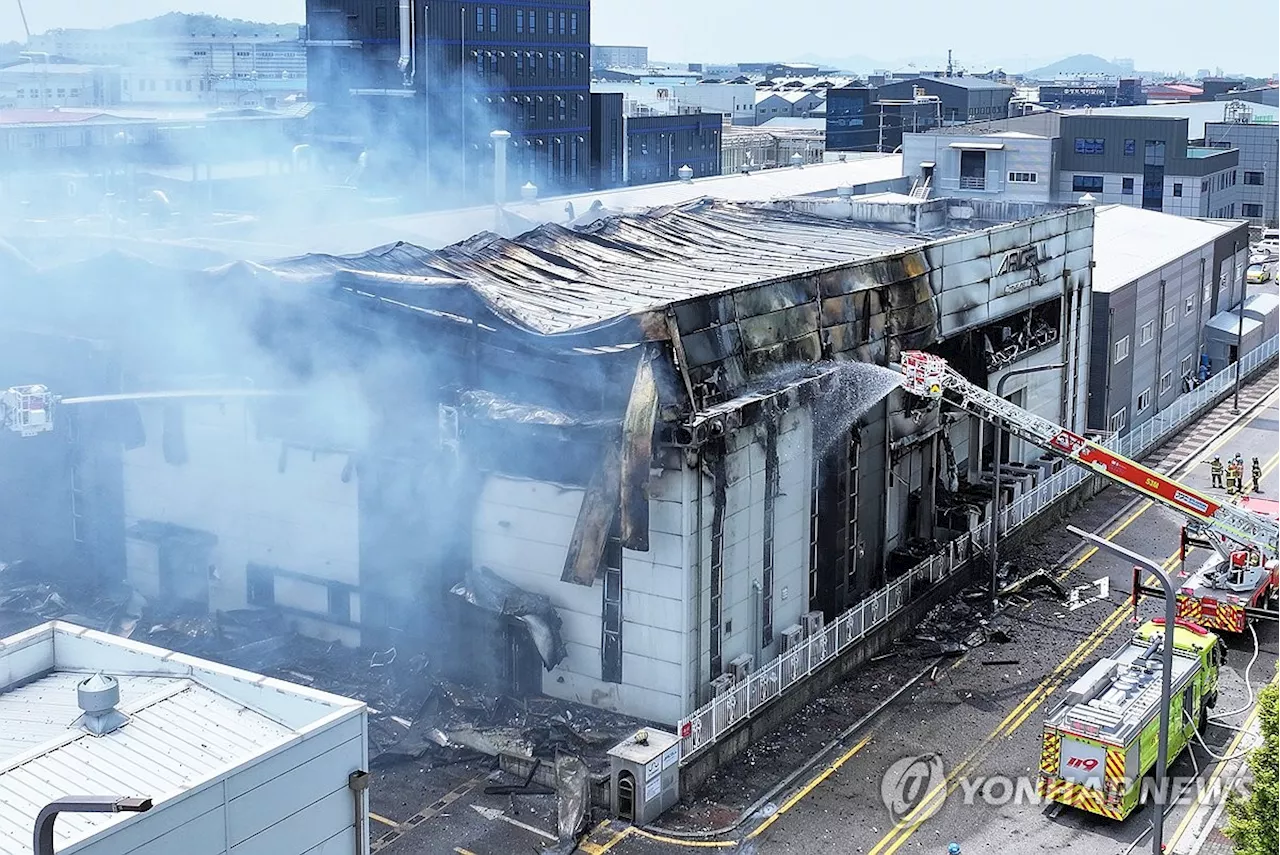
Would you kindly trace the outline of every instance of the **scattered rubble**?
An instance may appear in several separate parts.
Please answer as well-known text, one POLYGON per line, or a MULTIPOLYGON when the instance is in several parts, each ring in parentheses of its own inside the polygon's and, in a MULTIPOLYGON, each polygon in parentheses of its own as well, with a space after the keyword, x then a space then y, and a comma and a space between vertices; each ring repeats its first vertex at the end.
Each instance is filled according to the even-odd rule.
MULTIPOLYGON (((381 766, 409 759, 430 765, 445 765, 504 753, 551 763, 558 753, 580 755, 593 775, 609 768, 605 751, 643 725, 633 718, 543 696, 520 698, 487 692, 440 678, 425 655, 395 649, 355 649, 297 634, 285 615, 275 609, 248 609, 210 613, 149 602, 126 584, 93 588, 73 580, 62 580, 22 562, 0 565, 0 635, 6 635, 54 618, 365 701, 369 707, 370 757, 381 766)), ((564 657, 558 617, 547 603, 497 579, 473 573, 457 594, 483 607, 540 625, 533 635, 546 664, 564 657)))
POLYGON ((1004 597, 1040 590, 1049 590, 1060 600, 1066 601, 1067 597, 1067 591, 1052 574, 1041 568, 1006 585, 998 591, 998 595, 1004 597))

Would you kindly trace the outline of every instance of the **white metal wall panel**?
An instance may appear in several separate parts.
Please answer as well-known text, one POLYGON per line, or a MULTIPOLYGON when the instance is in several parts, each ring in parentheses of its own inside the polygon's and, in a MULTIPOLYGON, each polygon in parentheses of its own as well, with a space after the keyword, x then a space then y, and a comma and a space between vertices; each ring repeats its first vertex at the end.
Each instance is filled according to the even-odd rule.
POLYGON ((288 770, 234 797, 229 797, 226 828, 230 844, 234 847, 271 828, 286 814, 322 801, 336 793, 345 796, 345 809, 320 816, 317 823, 308 829, 309 840, 306 845, 291 847, 294 852, 301 852, 354 824, 352 797, 347 786, 347 775, 362 767, 362 738, 358 736, 324 752, 315 755, 305 741, 283 753, 292 756, 293 762, 288 770))
MULTIPOLYGON (((113 835, 97 845, 83 851, 92 855, 164 855, 180 852, 184 855, 200 855, 204 853, 226 853, 226 827, 224 810, 219 806, 184 822, 180 825, 153 839, 135 848, 119 848, 120 841, 113 835)), ((282 851, 279 855, 293 855, 282 851)))
MULTIPOLYGON (((285 456, 285 471, 280 473, 281 445, 278 441, 259 441, 245 404, 232 401, 223 403, 184 403, 187 462, 178 466, 166 463, 162 449, 162 409, 147 405, 140 407, 147 438, 146 446, 124 453, 124 493, 127 525, 142 520, 156 520, 210 532, 218 537, 213 559, 218 578, 210 586, 210 606, 221 610, 246 606, 245 567, 252 562, 353 584, 358 582, 358 522, 355 475, 345 484, 341 478, 347 456, 294 451, 285 456)), ((129 568, 143 586, 154 587, 155 570, 145 563, 129 568)), ((282 605, 327 610, 327 601, 290 602, 287 585, 277 600, 282 605)))
MULTIPOLYGON (((238 844, 232 845, 228 851, 234 855, 279 855, 283 853, 304 852, 327 840, 343 822, 350 823, 353 818, 353 798, 344 786, 342 790, 334 792, 289 814, 284 814, 283 809, 279 819, 259 833, 238 844)), ((294 805, 280 805, 285 810, 294 805)))
MULTIPOLYGON (((59 855, 131 855, 136 852, 157 855, 162 853, 181 852, 185 855, 212 855, 226 852, 225 837, 225 818, 221 784, 193 791, 158 805, 145 814, 120 815, 118 823, 106 834, 96 839, 58 849, 59 855), (192 825, 205 828, 205 834, 186 839, 183 830, 192 825), (174 846, 180 840, 181 847, 174 846)), ((32 833, 28 829, 23 844, 29 847, 32 833)), ((68 815, 59 817, 58 825, 65 821, 68 815)))

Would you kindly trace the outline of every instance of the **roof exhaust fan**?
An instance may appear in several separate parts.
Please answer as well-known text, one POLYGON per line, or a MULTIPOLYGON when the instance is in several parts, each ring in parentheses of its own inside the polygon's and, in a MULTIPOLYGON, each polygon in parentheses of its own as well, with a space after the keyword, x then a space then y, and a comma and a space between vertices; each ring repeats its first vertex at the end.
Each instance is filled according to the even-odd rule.
POLYGON ((73 723, 82 727, 89 733, 95 736, 103 736, 119 728, 129 721, 128 716, 115 709, 121 697, 118 682, 114 677, 98 673, 77 684, 77 696, 78 706, 84 713, 73 723))

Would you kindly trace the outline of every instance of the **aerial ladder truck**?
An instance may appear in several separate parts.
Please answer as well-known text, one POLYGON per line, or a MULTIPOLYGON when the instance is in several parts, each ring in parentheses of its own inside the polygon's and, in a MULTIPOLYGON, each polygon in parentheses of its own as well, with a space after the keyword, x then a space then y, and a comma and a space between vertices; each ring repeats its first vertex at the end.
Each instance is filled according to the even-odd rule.
POLYGON ((1260 508, 1223 502, 1132 461, 1102 445, 1032 413, 971 382, 936 355, 918 351, 904 351, 900 361, 906 392, 927 399, 945 398, 986 421, 998 420, 1006 431, 1112 481, 1135 490, 1189 518, 1183 538, 1183 554, 1188 543, 1212 546, 1217 554, 1208 565, 1179 587, 1178 614, 1203 626, 1235 632, 1244 631, 1247 613, 1275 607, 1280 569, 1280 519, 1260 508))
MULTIPOLYGON (((1170 719, 1170 758, 1176 758, 1208 720, 1208 710, 1217 704, 1219 669, 1225 657, 1225 645, 1200 624, 1180 618, 1172 629, 1159 618, 1141 625, 1122 649, 1094 664, 1072 687, 1044 721, 1038 787, 1041 796, 1115 820, 1123 820, 1140 804, 1142 779, 1155 763, 1160 706, 1161 645, 1174 646, 1170 719)), ((938 356, 919 351, 905 351, 900 361, 906 392, 928 400, 945 398, 986 421, 997 419, 1012 434, 1184 514, 1205 543, 1215 546, 1243 586, 1253 585, 1274 599, 1280 539, 1280 523, 1274 515, 1220 502, 1030 412, 967 380, 938 356)))

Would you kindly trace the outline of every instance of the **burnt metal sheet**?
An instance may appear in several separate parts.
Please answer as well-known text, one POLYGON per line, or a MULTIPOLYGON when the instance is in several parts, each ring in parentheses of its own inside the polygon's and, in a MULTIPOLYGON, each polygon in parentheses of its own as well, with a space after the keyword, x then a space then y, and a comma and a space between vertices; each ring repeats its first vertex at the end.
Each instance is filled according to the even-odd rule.
POLYGON ((681 339, 688 362, 691 367, 705 365, 722 360, 742 350, 742 341, 738 327, 733 324, 726 324, 691 333, 682 334, 681 339))
POLYGON ((587 485, 566 556, 561 581, 590 587, 601 568, 603 555, 613 522, 618 512, 621 486, 621 452, 617 442, 607 442, 600 465, 587 485))
POLYGON ((759 376, 767 374, 781 366, 785 366, 794 363, 812 363, 822 360, 821 339, 816 331, 805 336, 770 347, 748 352, 746 356, 746 365, 753 375, 759 376))
POLYGON ((733 298, 737 308, 737 315, 740 320, 751 316, 765 314, 811 302, 817 298, 817 282, 815 278, 805 276, 778 282, 774 282, 738 291, 733 298))
POLYGON ((811 302, 767 314, 754 317, 745 317, 738 323, 744 347, 749 351, 756 350, 809 335, 818 329, 818 306, 811 302))
POLYGON ((656 354, 651 346, 641 358, 637 366, 630 397, 623 420, 620 497, 621 507, 621 539, 624 547, 638 551, 649 551, 649 483, 653 457, 653 440, 658 411, 658 391, 653 366, 656 354))

